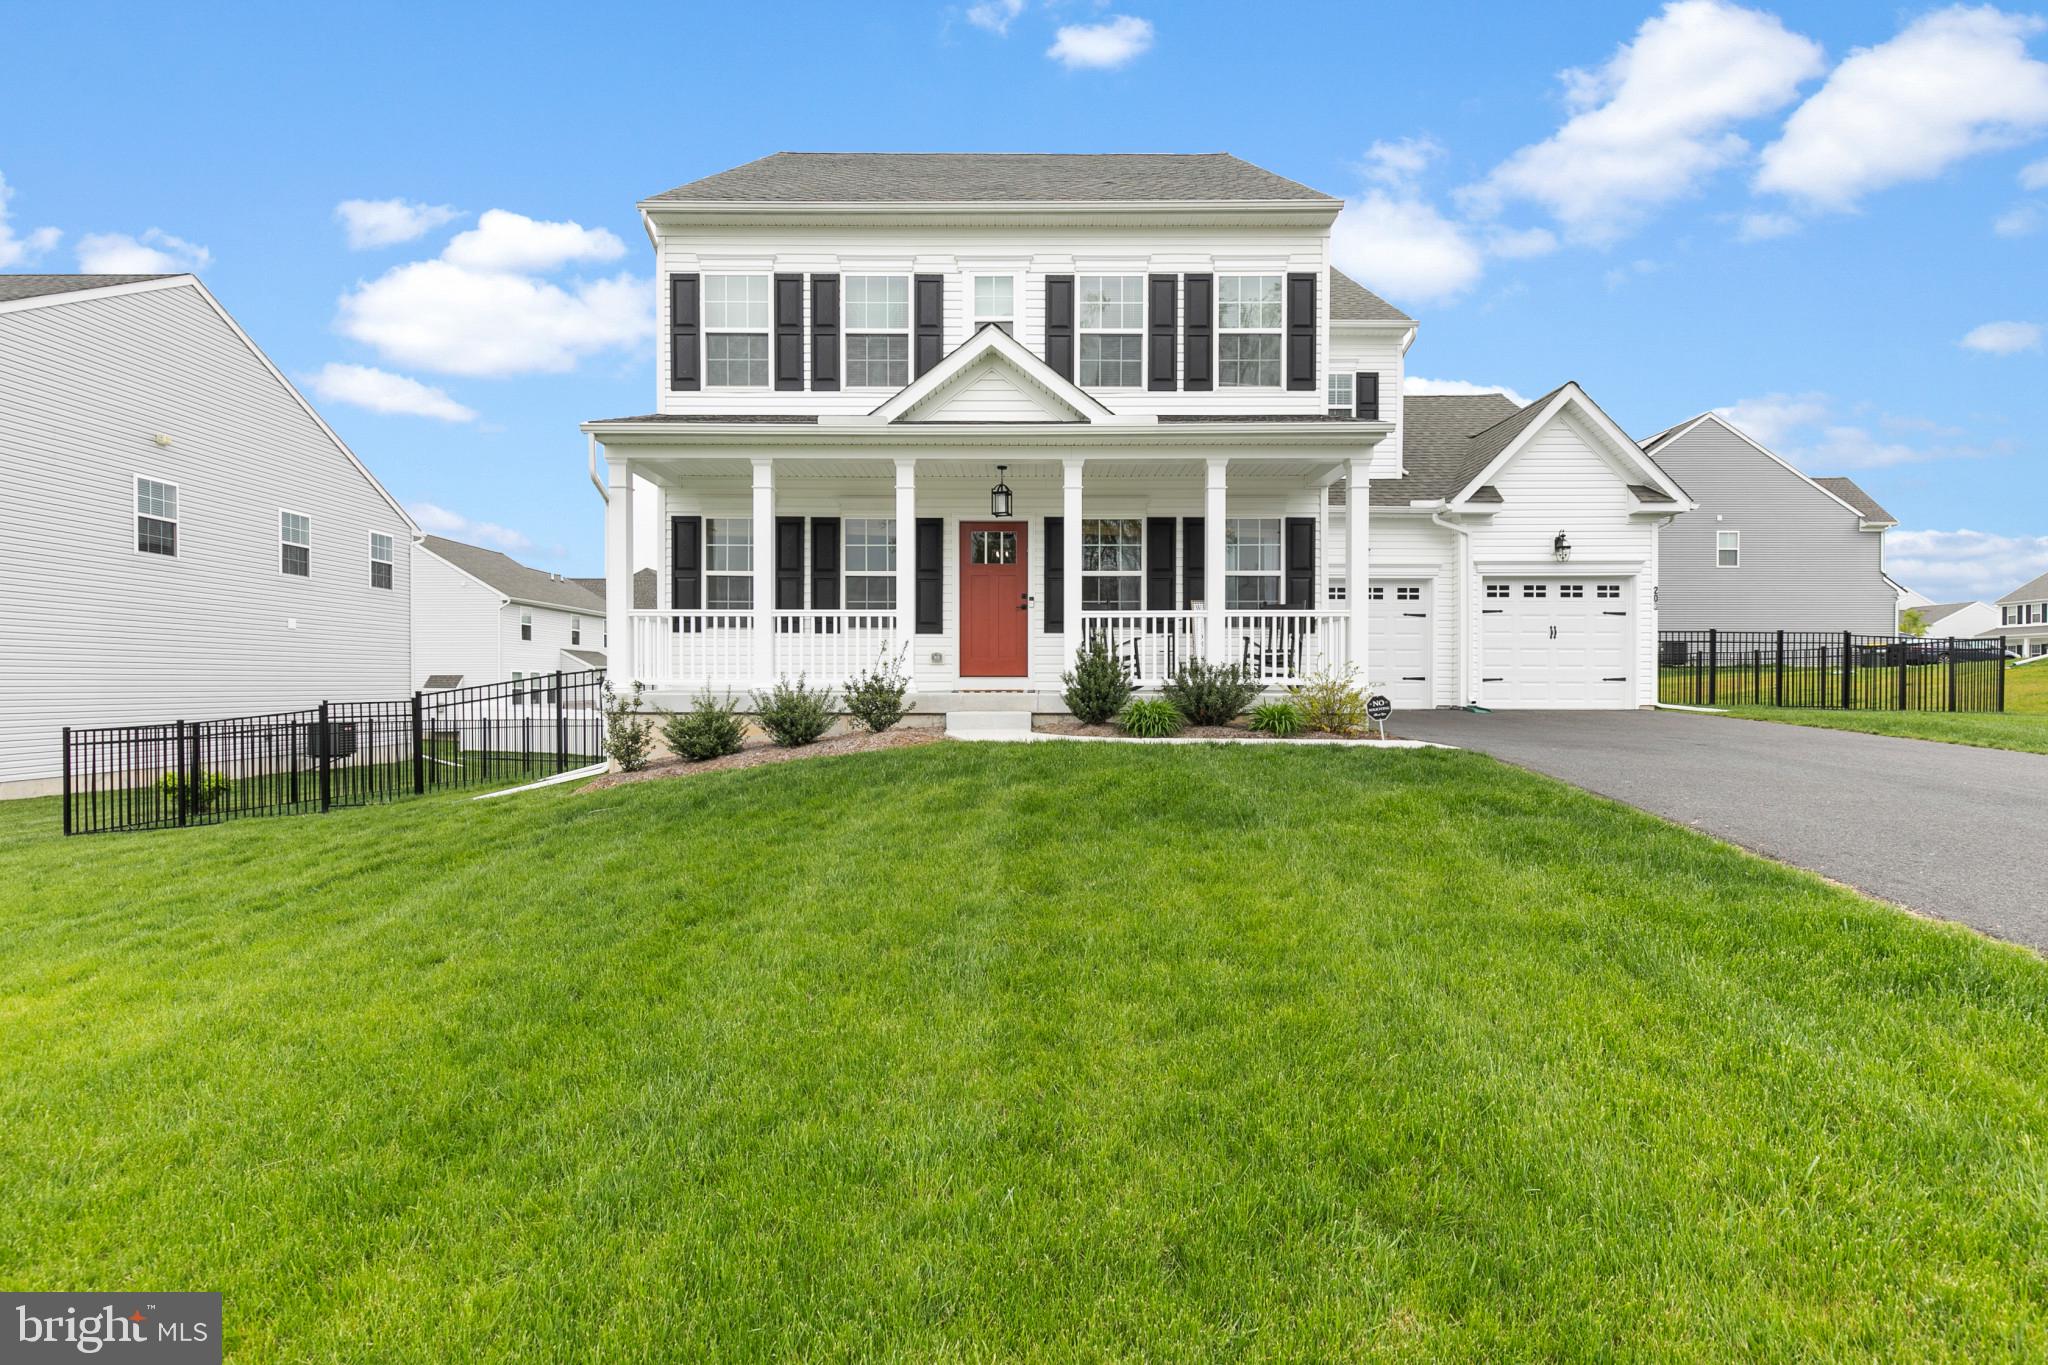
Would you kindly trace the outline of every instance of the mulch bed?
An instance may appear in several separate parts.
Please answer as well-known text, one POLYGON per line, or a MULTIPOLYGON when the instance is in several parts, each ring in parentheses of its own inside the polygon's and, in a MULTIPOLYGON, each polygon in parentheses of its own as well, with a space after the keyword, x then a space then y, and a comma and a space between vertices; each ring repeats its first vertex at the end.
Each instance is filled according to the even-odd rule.
MULTIPOLYGON (((1282 740, 1265 732, 1252 730, 1247 722, 1241 720, 1225 726, 1187 726, 1177 733, 1176 738, 1209 739, 1246 739, 1279 742, 1332 741, 1350 738, 1378 738, 1377 730, 1367 735, 1348 737, 1321 730, 1306 730, 1282 740)), ((1125 738, 1124 732, 1112 724, 1086 724, 1066 716, 1035 716, 1033 724, 1034 732, 1083 736, 1125 738)))
POLYGON ((795 748, 783 748, 757 734, 750 734, 740 752, 695 764, 674 758, 661 759, 636 772, 614 772, 594 779, 581 790, 591 792, 642 781, 698 775, 797 760, 926 744, 944 740, 943 731, 933 728, 907 729, 897 728, 878 734, 861 733, 836 736, 795 748))

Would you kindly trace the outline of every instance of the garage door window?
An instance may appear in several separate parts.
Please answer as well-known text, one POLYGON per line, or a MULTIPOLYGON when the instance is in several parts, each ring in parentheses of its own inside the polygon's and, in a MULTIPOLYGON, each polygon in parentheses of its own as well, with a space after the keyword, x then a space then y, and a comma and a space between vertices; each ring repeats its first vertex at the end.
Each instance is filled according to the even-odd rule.
POLYGON ((1524 583, 1522 595, 1525 599, 1540 599, 1548 596, 1548 585, 1541 583, 1524 583))
POLYGON ((1405 586, 1396 589, 1396 601, 1411 602, 1419 601, 1421 596, 1421 590, 1419 586, 1405 586))
POLYGON ((1486 585, 1485 592, 1486 597, 1492 599, 1505 599, 1511 597, 1510 585, 1503 583, 1490 583, 1486 585))
POLYGON ((1601 599, 1618 599, 1621 595, 1621 585, 1616 582, 1597 585, 1596 596, 1601 599))
POLYGON ((1584 585, 1576 583, 1559 584, 1559 597, 1566 599, 1579 599, 1584 597, 1584 585))

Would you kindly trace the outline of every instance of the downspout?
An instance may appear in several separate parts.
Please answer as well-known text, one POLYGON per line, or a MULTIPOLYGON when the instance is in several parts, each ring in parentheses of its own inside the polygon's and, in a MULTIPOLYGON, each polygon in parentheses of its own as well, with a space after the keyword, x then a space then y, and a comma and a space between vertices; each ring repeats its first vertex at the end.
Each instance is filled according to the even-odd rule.
POLYGON ((598 475, 596 456, 598 443, 593 432, 588 437, 588 467, 590 479, 604 501, 609 504, 609 496, 605 481, 598 475))
POLYGON ((1471 681, 1472 654, 1473 650, 1471 532, 1470 528, 1444 519, 1446 508, 1440 508, 1430 514, 1432 523, 1458 536, 1458 613, 1459 641, 1457 650, 1459 694, 1467 699, 1460 707, 1468 711, 1479 711, 1471 681))

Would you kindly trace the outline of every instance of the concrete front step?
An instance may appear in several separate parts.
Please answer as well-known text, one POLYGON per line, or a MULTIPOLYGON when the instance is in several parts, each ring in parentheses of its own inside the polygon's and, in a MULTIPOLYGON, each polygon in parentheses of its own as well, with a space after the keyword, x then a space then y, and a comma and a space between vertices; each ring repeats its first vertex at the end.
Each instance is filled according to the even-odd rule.
POLYGON ((949 711, 946 716, 946 733, 949 738, 965 740, 1009 740, 1030 739, 1032 732, 1032 715, 1027 711, 949 711))

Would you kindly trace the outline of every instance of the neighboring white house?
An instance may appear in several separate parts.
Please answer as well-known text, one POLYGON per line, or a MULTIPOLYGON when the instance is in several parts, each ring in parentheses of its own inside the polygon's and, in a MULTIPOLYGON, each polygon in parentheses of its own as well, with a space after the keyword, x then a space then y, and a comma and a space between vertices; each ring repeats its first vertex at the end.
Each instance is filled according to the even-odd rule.
POLYGON ((404 697, 411 679, 409 605, 413 522, 194 276, 0 275, 0 546, 9 582, 0 599, 0 796, 56 791, 61 766, 60 728, 193 720, 299 708, 320 701, 404 697))
POLYGON ((2029 657, 2048 654, 2048 574, 2044 574, 1998 599, 1998 619, 1982 633, 1988 637, 2004 637, 2011 648, 2029 657))
POLYGON ((654 247, 659 333, 655 411, 584 424, 607 499, 607 573, 614 684, 643 680, 669 705, 704 683, 741 690, 786 673, 834 683, 883 653, 904 654, 928 711, 1008 693, 1019 708, 1058 709, 1059 677, 1084 634, 1109 637, 1151 684, 1193 654, 1249 665, 1272 686, 1350 664, 1405 705, 1640 706, 1654 701, 1658 527, 1693 503, 1575 384, 1521 408, 1503 397, 1403 400, 1402 372, 1417 323, 1331 268, 1329 232, 1343 202, 1226 155, 783 154, 653 196, 639 205, 654 247), (635 485, 661 499, 658 604, 640 609, 633 594, 635 485))
POLYGON ((1793 630, 1893 634, 1897 628, 1901 590, 1884 573, 1884 533, 1897 522, 1851 479, 1836 477, 1810 478, 1719 415, 1707 412, 1651 437, 1642 445, 1698 502, 1697 510, 1679 518, 1661 538, 1662 627, 1673 630, 1793 630))
POLYGON ((1916 590, 1910 589, 1887 576, 1887 581, 1896 593, 1898 611, 1902 614, 1908 610, 1918 608, 1922 609, 1934 605, 1931 599, 1916 590))
POLYGON ((1930 604, 1915 608, 1926 626, 1926 634, 1930 637, 1974 637, 1988 632, 1994 634, 2000 621, 1999 609, 1980 600, 1956 603, 1930 604))
POLYGON ((427 534, 415 552, 412 603, 413 668, 417 687, 435 691, 604 667, 605 601, 591 583, 528 567, 499 552, 427 534))

